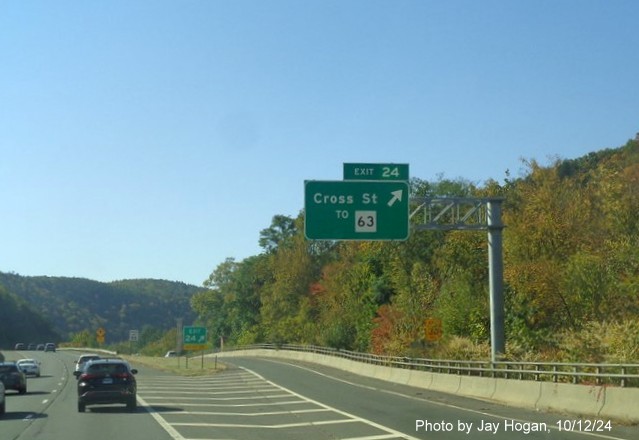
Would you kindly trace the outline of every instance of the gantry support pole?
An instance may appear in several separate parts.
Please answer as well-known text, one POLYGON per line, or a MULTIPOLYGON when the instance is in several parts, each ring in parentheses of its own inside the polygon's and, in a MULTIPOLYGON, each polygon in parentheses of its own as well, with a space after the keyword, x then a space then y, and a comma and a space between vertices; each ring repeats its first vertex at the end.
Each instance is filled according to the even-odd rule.
POLYGON ((505 320, 503 281, 503 257, 502 234, 504 227, 501 218, 501 209, 503 198, 484 198, 429 197, 410 199, 417 206, 410 217, 415 219, 414 229, 418 231, 425 230, 488 230, 490 310, 491 342, 491 356, 492 362, 498 361, 505 353, 505 320), (421 224, 419 221, 421 215, 421 224))
POLYGON ((504 309, 503 276, 503 259, 502 236, 503 225, 501 219, 501 200, 488 200, 487 207, 488 241, 489 263, 490 314, 491 328, 491 358, 493 362, 497 361, 505 352, 504 309))

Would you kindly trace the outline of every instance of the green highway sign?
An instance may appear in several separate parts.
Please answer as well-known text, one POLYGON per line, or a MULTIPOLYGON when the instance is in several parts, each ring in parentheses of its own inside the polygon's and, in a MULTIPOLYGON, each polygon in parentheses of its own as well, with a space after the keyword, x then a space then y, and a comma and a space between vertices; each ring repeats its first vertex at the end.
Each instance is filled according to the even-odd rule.
POLYGON ((203 350, 208 348, 207 339, 207 330, 205 327, 201 327, 185 326, 183 329, 183 350, 203 350))
POLYGON ((343 163, 343 176, 344 180, 381 180, 385 181, 390 180, 400 180, 409 181, 409 168, 408 164, 382 164, 360 163, 343 163))
POLYGON ((350 180, 352 181, 305 181, 305 235, 307 239, 322 240, 406 240, 409 235, 409 187, 407 182, 398 180, 378 181, 350 180))

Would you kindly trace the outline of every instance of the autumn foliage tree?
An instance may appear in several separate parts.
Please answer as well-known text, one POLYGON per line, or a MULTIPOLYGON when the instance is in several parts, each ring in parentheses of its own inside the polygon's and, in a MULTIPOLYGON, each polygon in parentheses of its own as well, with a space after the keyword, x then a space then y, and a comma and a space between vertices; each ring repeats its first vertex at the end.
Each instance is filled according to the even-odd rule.
MULTIPOLYGON (((229 336, 231 343, 261 342, 318 344, 337 348, 399 355, 418 351, 427 356, 485 353, 489 332, 487 232, 451 231, 413 231, 406 242, 314 242, 305 239, 303 232, 304 213, 295 218, 277 215, 259 237, 264 253, 239 262, 227 260, 212 273, 207 290, 194 298, 193 307, 214 329, 229 336), (430 316, 441 320, 444 331, 442 340, 432 344, 424 341, 424 320, 430 316)), ((441 177, 435 182, 411 179, 411 194, 425 196, 503 197, 504 275, 507 349, 510 357, 540 357, 548 360, 589 358, 569 341, 584 340, 597 359, 624 358, 619 352, 635 349, 614 335, 636 331, 632 323, 639 315, 639 145, 634 139, 621 148, 604 150, 571 160, 554 159, 548 166, 526 159, 522 176, 513 179, 508 172, 503 184, 491 179, 481 188, 463 179, 452 180, 441 177), (591 338, 596 328, 607 328, 609 338, 591 338)))

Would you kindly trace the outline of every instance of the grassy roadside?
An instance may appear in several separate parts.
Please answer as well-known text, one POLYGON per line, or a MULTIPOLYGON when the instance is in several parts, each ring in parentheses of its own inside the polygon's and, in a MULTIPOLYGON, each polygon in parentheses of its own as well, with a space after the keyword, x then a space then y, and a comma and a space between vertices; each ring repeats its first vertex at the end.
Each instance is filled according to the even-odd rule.
POLYGON ((143 365, 152 368, 173 373, 182 376, 203 376, 216 374, 226 369, 226 365, 212 357, 206 357, 203 359, 200 357, 185 358, 187 357, 174 357, 170 358, 143 356, 135 356, 123 355, 121 357, 127 360, 134 369, 136 365, 143 365))

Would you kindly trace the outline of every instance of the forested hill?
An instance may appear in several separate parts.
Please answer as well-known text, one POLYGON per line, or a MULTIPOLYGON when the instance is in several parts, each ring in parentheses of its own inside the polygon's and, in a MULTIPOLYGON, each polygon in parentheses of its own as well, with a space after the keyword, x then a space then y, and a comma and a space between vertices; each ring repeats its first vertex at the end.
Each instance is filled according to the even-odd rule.
MULTIPOLYGON (((4 291, 15 296, 29 307, 22 308, 32 310, 41 316, 63 340, 69 339, 71 335, 86 330, 92 332, 101 327, 106 330, 107 343, 116 342, 128 339, 129 329, 142 329, 149 326, 164 330, 175 327, 177 318, 183 318, 185 324, 191 323, 195 317, 190 305, 191 296, 203 288, 179 282, 148 279, 125 280, 106 283, 80 278, 37 276, 23 276, 11 273, 0 272, 0 286, 4 286, 4 291)), ((31 319, 25 314, 24 319, 28 323, 31 319)))
POLYGON ((53 329, 52 325, 48 322, 39 314, 30 308, 28 304, 16 296, 11 294, 0 284, 0 348, 12 348, 17 341, 36 341, 40 342, 51 341, 56 341, 61 338, 53 329))
MULTIPOLYGON (((405 242, 364 241, 314 242, 305 239, 303 212, 296 218, 275 215, 271 227, 262 231, 260 243, 267 252, 240 261, 227 260, 216 268, 207 282, 212 288, 194 297, 192 305, 214 334, 225 335, 227 345, 261 342, 313 344, 388 355, 450 359, 485 359, 489 358, 490 324, 488 245, 485 230, 417 231, 415 227, 405 242), (427 318, 438 324, 439 340, 428 340, 424 332, 427 318)), ((639 136, 622 147, 597 151, 576 159, 552 161, 547 167, 533 160, 522 161, 525 169, 520 178, 508 176, 503 183, 488 180, 482 188, 463 179, 428 182, 413 178, 410 183, 412 196, 497 197, 503 199, 503 253, 505 312, 506 356, 513 359, 585 362, 637 362, 639 350, 639 136)), ((416 226, 420 220, 417 214, 410 220, 416 226)))

